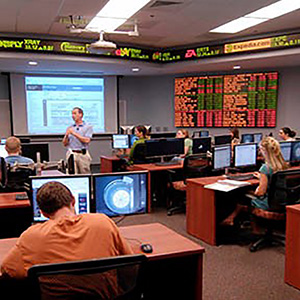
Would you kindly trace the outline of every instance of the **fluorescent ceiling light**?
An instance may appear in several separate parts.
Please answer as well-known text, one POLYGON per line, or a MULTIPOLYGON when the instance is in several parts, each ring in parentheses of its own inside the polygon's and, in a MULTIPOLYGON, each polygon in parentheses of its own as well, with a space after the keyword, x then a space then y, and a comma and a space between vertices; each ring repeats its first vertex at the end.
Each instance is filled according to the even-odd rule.
POLYGON ((226 33, 235 33, 241 31, 245 29, 259 24, 268 20, 269 19, 265 19, 251 18, 241 17, 223 25, 212 30, 209 32, 226 33))
POLYGON ((38 65, 38 62, 34 61, 29 61, 28 64, 34 66, 38 65))
POLYGON ((133 67, 135 68, 132 68, 132 72, 139 72, 141 70, 137 67, 133 67))
POLYGON ((124 23, 147 4, 150 0, 110 0, 97 14, 86 27, 87 29, 100 31, 102 30, 107 32, 116 30, 120 26, 124 23))
POLYGON ((282 0, 265 7, 264 7, 244 16, 237 19, 233 20, 210 31, 210 32, 221 33, 235 33, 259 24, 269 20, 291 12, 300 8, 300 0, 282 0))
POLYGON ((237 65, 233 66, 233 69, 241 69, 241 66, 240 65, 237 65))

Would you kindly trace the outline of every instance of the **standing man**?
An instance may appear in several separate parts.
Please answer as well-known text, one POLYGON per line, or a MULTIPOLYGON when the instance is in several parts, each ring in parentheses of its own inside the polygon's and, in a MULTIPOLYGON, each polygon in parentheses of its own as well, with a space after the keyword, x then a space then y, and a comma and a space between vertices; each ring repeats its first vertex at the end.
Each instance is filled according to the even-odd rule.
POLYGON ((88 145, 92 139, 93 130, 92 126, 86 123, 82 120, 83 116, 83 111, 80 107, 75 107, 72 111, 72 117, 75 123, 67 128, 65 135, 62 142, 65 147, 68 147, 67 155, 67 159, 72 154, 74 154, 75 173, 80 174, 86 174, 90 173, 90 167, 91 159, 90 155, 88 151, 88 145))

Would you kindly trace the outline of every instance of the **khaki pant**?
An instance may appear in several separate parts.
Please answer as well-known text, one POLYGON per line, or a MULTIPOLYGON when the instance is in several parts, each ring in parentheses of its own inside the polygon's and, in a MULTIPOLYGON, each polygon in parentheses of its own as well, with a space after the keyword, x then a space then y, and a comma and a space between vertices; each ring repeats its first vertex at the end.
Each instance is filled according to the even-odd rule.
POLYGON ((91 173, 90 169, 90 165, 92 160, 90 155, 88 151, 84 154, 73 152, 71 151, 73 150, 68 150, 66 155, 67 161, 71 153, 72 154, 74 155, 74 162, 75 174, 89 174, 91 173))

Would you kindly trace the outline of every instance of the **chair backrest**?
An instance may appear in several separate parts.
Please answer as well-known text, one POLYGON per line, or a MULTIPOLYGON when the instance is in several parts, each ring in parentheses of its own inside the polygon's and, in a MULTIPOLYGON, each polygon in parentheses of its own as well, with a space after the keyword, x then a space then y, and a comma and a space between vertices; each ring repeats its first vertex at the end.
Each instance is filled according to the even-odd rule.
POLYGON ((13 192, 22 191, 29 191, 30 189, 30 181, 29 177, 32 176, 36 175, 34 170, 29 167, 30 168, 24 167, 12 168, 8 165, 7 172, 7 179, 6 190, 9 191, 13 192))
POLYGON ((183 177, 184 181, 189 178, 193 178, 202 177, 208 176, 211 168, 210 165, 210 158, 207 157, 206 154, 193 154, 185 157, 183 165, 183 177))
POLYGON ((28 271, 28 277, 33 286, 35 292, 35 299, 73 299, 141 299, 143 294, 143 287, 145 274, 144 269, 147 259, 145 255, 140 254, 138 255, 128 255, 88 260, 48 264, 36 265, 32 266, 28 271))
POLYGON ((271 211, 284 212, 286 205, 291 205, 300 202, 300 169, 292 169, 290 170, 278 171, 271 176, 270 187, 268 193, 268 203, 271 211))
POLYGON ((141 163, 145 163, 147 162, 146 157, 146 147, 145 143, 138 143, 135 147, 134 149, 132 158, 134 163, 136 164, 141 163))

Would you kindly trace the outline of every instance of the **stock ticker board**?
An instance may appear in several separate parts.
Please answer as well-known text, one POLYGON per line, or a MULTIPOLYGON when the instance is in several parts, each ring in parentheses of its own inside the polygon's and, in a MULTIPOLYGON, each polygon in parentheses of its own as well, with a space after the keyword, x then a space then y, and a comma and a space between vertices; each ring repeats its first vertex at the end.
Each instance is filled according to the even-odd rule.
POLYGON ((267 73, 251 73, 227 75, 203 76, 195 76, 191 77, 175 78, 175 127, 276 127, 276 121, 277 98, 278 86, 278 72, 269 72, 267 73))

